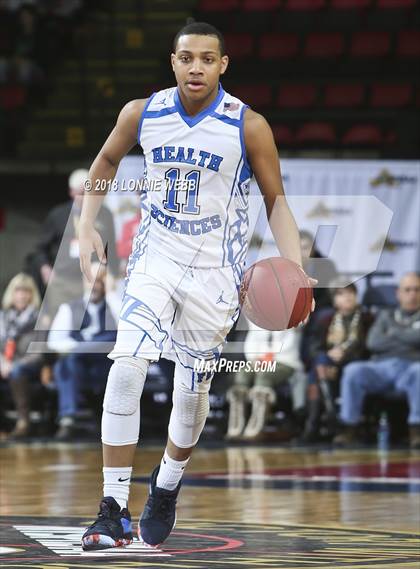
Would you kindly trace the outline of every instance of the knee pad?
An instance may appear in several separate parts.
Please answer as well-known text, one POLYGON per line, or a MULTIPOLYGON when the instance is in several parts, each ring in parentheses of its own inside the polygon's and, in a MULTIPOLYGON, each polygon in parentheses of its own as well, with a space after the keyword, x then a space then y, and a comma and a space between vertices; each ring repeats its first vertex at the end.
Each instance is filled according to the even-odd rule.
POLYGON ((122 357, 116 359, 110 370, 104 400, 104 410, 102 418, 102 442, 110 446, 120 446, 138 443, 140 424, 140 407, 139 403, 146 377, 149 362, 144 359, 129 357, 122 357))
POLYGON ((174 390, 173 397, 173 406, 181 423, 190 427, 200 423, 207 418, 209 411, 209 397, 208 392, 198 392, 192 391, 184 386, 174 390))
POLYGON ((139 405, 146 377, 149 361, 142 358, 126 357, 122 357, 115 360, 114 364, 111 366, 108 378, 103 405, 105 411, 117 415, 131 415, 135 413, 139 405))
POLYGON ((210 408, 208 390, 194 391, 183 385, 179 385, 174 387, 173 398, 173 407, 169 424, 169 436, 172 442, 177 446, 181 448, 188 448, 194 446, 197 442, 204 427, 210 408))

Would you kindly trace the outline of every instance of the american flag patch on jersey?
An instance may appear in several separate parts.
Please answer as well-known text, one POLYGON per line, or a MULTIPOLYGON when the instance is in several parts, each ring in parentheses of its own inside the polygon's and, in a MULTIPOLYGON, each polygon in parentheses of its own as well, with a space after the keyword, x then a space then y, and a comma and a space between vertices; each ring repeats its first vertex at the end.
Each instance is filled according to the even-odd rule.
POLYGON ((224 103, 223 112, 230 111, 235 111, 239 109, 239 103, 227 102, 224 103))

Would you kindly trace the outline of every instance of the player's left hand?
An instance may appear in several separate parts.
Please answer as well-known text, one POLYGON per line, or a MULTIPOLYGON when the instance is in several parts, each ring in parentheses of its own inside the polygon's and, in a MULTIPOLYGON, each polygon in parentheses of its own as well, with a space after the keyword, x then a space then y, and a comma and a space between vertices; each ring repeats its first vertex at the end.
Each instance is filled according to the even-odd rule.
POLYGON ((89 283, 93 283, 94 279, 92 273, 92 264, 91 257, 93 252, 96 252, 100 263, 106 264, 106 260, 105 249, 100 234, 92 227, 81 227, 79 229, 80 268, 83 274, 89 283))
MULTIPOLYGON (((309 314, 308 315, 302 323, 303 325, 307 324, 311 314, 312 313, 315 311, 316 303, 314 297, 312 300, 311 309, 311 313, 309 314)), ((310 277, 305 273, 305 274, 307 277, 312 288, 318 284, 318 280, 310 277)))

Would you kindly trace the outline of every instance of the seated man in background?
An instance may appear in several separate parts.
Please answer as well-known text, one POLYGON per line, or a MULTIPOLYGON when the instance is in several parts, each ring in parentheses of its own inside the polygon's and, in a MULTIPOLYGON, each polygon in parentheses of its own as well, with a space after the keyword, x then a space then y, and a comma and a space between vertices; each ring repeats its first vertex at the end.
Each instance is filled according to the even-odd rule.
POLYGON ((365 397, 369 394, 384 394, 400 391, 406 393, 409 409, 410 447, 420 449, 420 274, 408 273, 401 278, 397 294, 399 309, 382 309, 368 334, 367 345, 372 355, 372 359, 368 361, 351 363, 344 370, 341 382, 341 397, 342 401, 340 417, 346 429, 335 440, 336 444, 350 444, 357 441, 357 427, 360 421, 365 397))
POLYGON ((364 312, 358 302, 356 286, 352 283, 344 287, 339 279, 331 283, 331 296, 335 311, 320 318, 316 326, 317 334, 312 336, 309 343, 308 350, 310 359, 308 379, 308 416, 305 426, 302 442, 308 443, 315 442, 319 439, 319 431, 321 414, 323 405, 327 412, 330 430, 333 430, 336 422, 335 397, 338 393, 338 384, 342 370, 351 361, 367 358, 366 339, 368 329, 371 323, 371 317, 368 312, 364 312))
POLYGON ((81 298, 61 305, 52 324, 48 339, 49 348, 63 355, 56 363, 54 369, 54 378, 58 393, 59 421, 59 429, 55 437, 62 440, 71 438, 74 434, 77 426, 75 421, 82 397, 88 393, 92 393, 100 397, 104 394, 109 369, 112 363, 107 357, 107 346, 104 347, 103 353, 98 353, 98 346, 92 343, 104 342, 109 343, 114 342, 116 337, 116 323, 111 311, 105 300, 105 270, 103 266, 96 265, 93 269, 97 276, 93 286, 84 280, 85 295, 81 298))
POLYGON ((306 383, 306 375, 303 370, 303 365, 299 356, 299 350, 302 327, 281 331, 273 331, 264 330, 249 322, 249 329, 244 344, 245 356, 249 362, 276 361, 275 371, 240 371, 235 374, 233 386, 227 391, 227 398, 230 403, 227 438, 231 439, 240 437, 248 440, 257 438, 263 431, 271 408, 275 403, 277 398, 275 387, 281 383, 288 381, 291 387, 294 417, 296 422, 304 415, 306 383), (251 415, 246 422, 246 411, 247 403, 251 403, 251 415))
MULTIPOLYGON (((32 265, 38 267, 42 287, 46 289, 41 310, 41 315, 52 320, 61 304, 70 302, 83 295, 83 285, 79 265, 79 224, 84 195, 84 187, 89 172, 85 169, 77 169, 70 174, 68 181, 69 195, 70 199, 66 202, 55 206, 48 214, 42 225, 42 232, 31 261, 32 265)), ((107 260, 109 272, 116 278, 119 271, 119 264, 116 253, 114 221, 112 213, 106 206, 102 206, 97 218, 96 227, 107 246, 107 260)))

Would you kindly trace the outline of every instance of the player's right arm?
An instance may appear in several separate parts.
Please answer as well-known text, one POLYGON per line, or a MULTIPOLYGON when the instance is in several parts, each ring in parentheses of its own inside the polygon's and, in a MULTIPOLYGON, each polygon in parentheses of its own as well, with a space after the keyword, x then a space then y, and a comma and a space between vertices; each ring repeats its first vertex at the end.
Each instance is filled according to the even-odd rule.
POLYGON ((132 100, 124 106, 120 113, 115 126, 93 162, 89 171, 89 177, 84 196, 79 228, 80 265, 82 272, 89 282, 93 280, 91 270, 91 258, 92 252, 96 252, 100 261, 104 261, 105 255, 104 248, 101 237, 94 227, 95 221, 107 191, 117 171, 120 161, 133 147, 137 141, 138 124, 147 99, 132 100))

